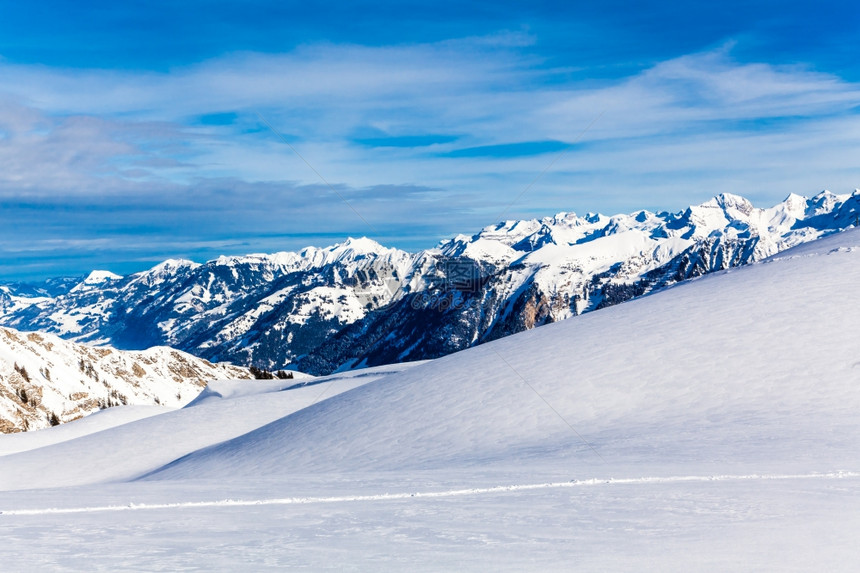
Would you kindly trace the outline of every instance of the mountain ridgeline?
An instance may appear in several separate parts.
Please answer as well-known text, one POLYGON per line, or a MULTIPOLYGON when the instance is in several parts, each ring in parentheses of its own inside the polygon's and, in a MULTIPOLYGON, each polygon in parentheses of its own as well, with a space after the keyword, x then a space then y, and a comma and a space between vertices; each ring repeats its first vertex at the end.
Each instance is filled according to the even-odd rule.
POLYGON ((364 237, 326 248, 309 247, 301 251, 219 258, 203 264, 171 259, 149 270, 123 277, 100 270, 78 281, 53 280, 41 285, 15 283, 0 286, 0 324, 22 330, 51 332, 69 340, 136 350, 164 344, 212 361, 225 361, 271 369, 293 367, 316 375, 344 368, 433 358, 534 327, 613 305, 700 275, 753 262, 800 244, 855 225, 860 214, 860 191, 840 196, 826 191, 808 199, 794 194, 770 209, 756 208, 743 197, 725 194, 678 213, 639 212, 615 216, 563 214, 536 220, 505 221, 470 236, 460 235, 432 249, 414 253, 384 247, 364 237))

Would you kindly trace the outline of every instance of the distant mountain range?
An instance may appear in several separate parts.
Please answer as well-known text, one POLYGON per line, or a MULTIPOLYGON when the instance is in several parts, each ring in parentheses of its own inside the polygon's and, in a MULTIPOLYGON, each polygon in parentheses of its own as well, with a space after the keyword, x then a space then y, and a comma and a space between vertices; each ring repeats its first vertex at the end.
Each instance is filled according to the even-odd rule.
POLYGON ((693 277, 759 260, 791 247, 854 226, 860 214, 860 191, 841 196, 825 191, 811 198, 792 195, 772 208, 758 209, 741 196, 725 194, 677 213, 643 211, 617 216, 562 214, 541 219, 502 222, 470 236, 460 235, 432 249, 413 253, 387 248, 365 237, 329 247, 290 252, 219 258, 202 264, 184 260, 168 260, 147 271, 123 277, 97 270, 82 280, 56 279, 40 284, 7 284, 0 287, 0 324, 22 330, 50 332, 71 340, 132 350, 167 345, 204 358, 272 369, 290 367, 318 375, 349 367, 434 358, 510 334, 629 300, 693 277))

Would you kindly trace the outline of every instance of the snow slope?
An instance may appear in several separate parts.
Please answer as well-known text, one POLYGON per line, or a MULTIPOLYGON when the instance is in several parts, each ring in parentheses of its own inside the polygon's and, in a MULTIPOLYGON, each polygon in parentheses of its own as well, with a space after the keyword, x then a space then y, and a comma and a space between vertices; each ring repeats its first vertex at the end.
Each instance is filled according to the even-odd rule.
POLYGON ((37 568, 104 570, 144 568, 151 570, 367 570, 852 571, 860 558, 860 468, 856 455, 860 448, 860 306, 854 303, 860 278, 860 232, 851 229, 740 269, 715 273, 639 299, 383 375, 369 370, 366 384, 342 377, 346 391, 325 387, 313 397, 294 393, 321 388, 312 381, 281 391, 267 382, 260 394, 235 395, 214 388, 198 405, 0 459, 0 535, 9 540, 3 566, 17 572, 37 568))
POLYGON ((283 418, 252 433, 189 456, 156 474, 165 478, 345 471, 420 470, 509 463, 526 459, 531 463, 564 461, 575 473, 602 463, 633 458, 675 464, 727 463, 760 467, 771 463, 809 471, 825 460, 842 468, 854 464, 859 426, 856 414, 860 406, 860 305, 852 304, 860 279, 860 234, 854 230, 754 266, 700 280, 630 303, 503 339, 423 365, 283 418), (798 443, 807 443, 800 457, 798 443))
POLYGON ((153 416, 171 411, 171 408, 160 406, 132 406, 119 406, 95 412, 86 416, 50 429, 29 431, 4 435, 4 439, 0 443, 0 456, 39 448, 66 441, 153 416))
MULTIPOLYGON (((106 430, 64 440, 56 444, 42 447, 40 442, 33 441, 34 449, 3 458, 3 471, 0 475, 0 490, 77 485, 133 478, 200 448, 239 436, 292 412, 300 410, 323 398, 333 396, 407 368, 409 365, 399 365, 317 379, 293 380, 256 380, 218 381, 184 408, 126 423, 106 430), (61 467, 60 476, 53 473, 61 467)), ((0 440, 0 451, 6 449, 0 440)))

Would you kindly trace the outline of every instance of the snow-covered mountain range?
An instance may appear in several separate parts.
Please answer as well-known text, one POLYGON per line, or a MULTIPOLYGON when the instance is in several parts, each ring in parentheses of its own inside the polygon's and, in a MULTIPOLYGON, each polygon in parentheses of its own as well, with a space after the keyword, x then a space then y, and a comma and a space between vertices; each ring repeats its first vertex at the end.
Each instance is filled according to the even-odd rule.
POLYGON ((76 341, 136 350, 164 344, 208 359, 273 368, 291 367, 319 375, 349 366, 374 365, 437 357, 510 334, 622 302, 708 272, 748 263, 856 224, 860 208, 860 192, 838 195, 825 191, 809 199, 795 195, 768 209, 757 208, 740 196, 725 194, 677 213, 643 211, 617 216, 564 213, 542 219, 502 222, 471 236, 460 235, 432 249, 414 253, 384 247, 367 238, 355 239, 327 248, 308 248, 302 251, 220 258, 203 264, 171 259, 147 271, 123 277, 99 270, 79 281, 51 281, 43 285, 0 285, 0 325, 52 333, 76 341))
POLYGON ((73 570, 86 571, 148 570, 265 571, 304 570, 443 571, 855 571, 860 560, 860 338, 860 305, 855 303, 860 277, 860 229, 850 229, 738 269, 714 273, 634 301, 497 340, 435 360, 350 371, 316 379, 220 382, 184 408, 130 420, 125 405, 53 429, 0 436, 0 530, 4 538, 3 571, 73 570))
POLYGON ((27 333, 0 327, 0 433, 39 429, 77 419, 108 407, 120 405, 162 405, 166 407, 179 407, 194 399, 208 382, 218 379, 252 378, 247 369, 223 364, 215 365, 186 353, 165 347, 156 347, 137 352, 121 351, 106 347, 95 347, 69 342, 54 335, 33 332, 27 333))

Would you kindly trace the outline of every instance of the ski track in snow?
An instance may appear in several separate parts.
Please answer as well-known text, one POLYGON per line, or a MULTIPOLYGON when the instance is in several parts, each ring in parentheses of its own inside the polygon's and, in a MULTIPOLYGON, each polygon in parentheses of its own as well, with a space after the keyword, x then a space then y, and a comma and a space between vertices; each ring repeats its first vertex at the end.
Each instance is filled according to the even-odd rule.
POLYGON ((1 516, 18 516, 107 512, 166 509, 276 505, 293 505, 385 501, 424 498, 440 498, 507 493, 548 489, 569 488, 603 485, 664 484, 699 482, 736 481, 769 481, 860 478, 860 472, 842 471, 823 473, 791 474, 762 474, 652 477, 626 478, 595 478, 571 481, 456 489, 433 492, 408 492, 345 496, 277 498, 253 500, 241 500, 229 499, 214 501, 184 502, 153 504, 136 504, 67 508, 47 508, 10 510, 0 511, 1 516))

